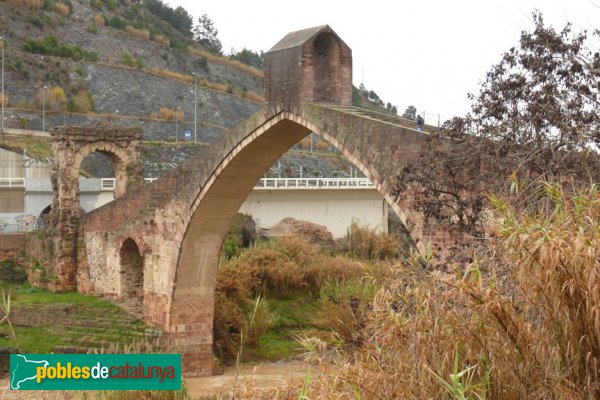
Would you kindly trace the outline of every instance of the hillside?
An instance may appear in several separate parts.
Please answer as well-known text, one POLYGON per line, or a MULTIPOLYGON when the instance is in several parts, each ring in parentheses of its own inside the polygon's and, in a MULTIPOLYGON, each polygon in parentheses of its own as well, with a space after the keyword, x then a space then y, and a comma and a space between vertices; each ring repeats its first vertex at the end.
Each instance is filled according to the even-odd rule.
MULTIPOLYGON (((230 128, 259 110, 264 105, 262 72, 239 62, 212 55, 189 37, 152 13, 145 6, 126 0, 89 0, 56 2, 52 0, 0 0, 0 34, 5 40, 5 93, 9 99, 5 111, 5 127, 48 131, 57 125, 81 125, 109 123, 121 126, 140 126, 146 142, 143 155, 144 168, 147 176, 156 176, 194 153, 197 146, 179 146, 151 145, 155 142, 182 142, 186 129, 194 135, 194 73, 197 85, 197 110, 196 137, 198 142, 209 144, 220 137, 230 128)), ((352 164, 336 155, 318 155, 333 150, 322 139, 315 139, 313 161, 304 164, 306 157, 290 154, 282 158, 282 167, 269 175, 294 176, 347 176, 353 168, 352 164)), ((104 156, 95 154, 83 164, 86 172, 100 177, 112 174, 104 156)), ((305 140, 296 150, 310 150, 310 141, 305 140)))
MULTIPOLYGON (((0 34, 6 39, 5 60, 5 88, 10 108, 41 110, 42 86, 48 86, 45 93, 46 111, 50 111, 47 128, 65 122, 64 117, 54 121, 52 111, 76 111, 120 116, 153 117, 152 112, 160 120, 160 107, 175 110, 180 106, 186 120, 193 120, 192 72, 197 75, 199 120, 213 125, 229 127, 256 111, 260 106, 260 102, 241 99, 251 90, 254 100, 259 100, 263 85, 260 71, 248 69, 252 74, 227 64, 228 59, 214 59, 197 46, 193 51, 186 47, 192 42, 139 5, 126 1, 121 3, 88 1, 74 2, 69 15, 60 15, 58 3, 54 3, 54 11, 33 8, 26 1, 7 0, 0 3, 0 34), (91 98, 91 106, 85 107, 77 103, 77 95, 83 92, 91 98), (123 29, 113 28, 115 19, 121 22, 123 29), (54 88, 61 88, 64 95, 54 93, 54 88), (151 27, 152 33, 143 26, 151 27)), ((8 116, 7 126, 41 129, 41 122, 34 116, 11 110, 8 116)))

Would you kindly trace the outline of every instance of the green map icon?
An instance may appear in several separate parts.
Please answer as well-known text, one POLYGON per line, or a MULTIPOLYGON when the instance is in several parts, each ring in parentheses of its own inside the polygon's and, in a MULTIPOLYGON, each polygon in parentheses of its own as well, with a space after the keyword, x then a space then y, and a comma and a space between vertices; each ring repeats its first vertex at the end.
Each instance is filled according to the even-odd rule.
POLYGON ((45 360, 36 360, 34 355, 11 354, 10 357, 11 370, 10 379, 10 390, 19 390, 22 384, 28 381, 37 379, 36 378, 37 367, 47 367, 50 363, 45 360))

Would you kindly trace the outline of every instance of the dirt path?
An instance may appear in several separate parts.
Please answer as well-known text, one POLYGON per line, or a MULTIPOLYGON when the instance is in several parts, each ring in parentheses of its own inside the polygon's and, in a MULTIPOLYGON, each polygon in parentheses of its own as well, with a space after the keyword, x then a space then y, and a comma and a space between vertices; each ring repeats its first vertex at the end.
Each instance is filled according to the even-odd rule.
MULTIPOLYGON (((273 363, 245 364, 240 367, 238 382, 261 388, 275 388, 282 385, 291 378, 304 379, 308 366, 300 361, 282 361, 273 363)), ((227 367, 223 375, 195 378, 189 378, 185 380, 185 385, 191 399, 195 399, 201 396, 206 396, 224 394, 231 394, 234 388, 236 371, 235 367, 227 367)), ((84 398, 82 392, 73 391, 69 392, 29 391, 8 391, 8 378, 0 380, 0 400, 76 400, 84 398)), ((94 393, 89 393, 87 398, 94 399, 94 393)))
MULTIPOLYGON (((296 378, 303 379, 306 375, 308 365, 297 361, 287 362, 264 363, 253 365, 241 365, 238 379, 239 383, 243 383, 262 388, 275 388, 282 385, 291 378, 296 378)), ((191 398, 198 397, 202 395, 231 394, 234 388, 236 371, 235 367, 227 367, 224 374, 216 376, 186 379, 186 387, 191 398)))

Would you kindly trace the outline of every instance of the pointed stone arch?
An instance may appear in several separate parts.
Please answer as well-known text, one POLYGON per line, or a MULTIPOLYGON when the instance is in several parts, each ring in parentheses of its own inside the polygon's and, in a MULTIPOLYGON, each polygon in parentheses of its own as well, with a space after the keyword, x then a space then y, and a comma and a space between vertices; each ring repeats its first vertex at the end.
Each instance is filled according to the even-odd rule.
MULTIPOLYGON (((169 344, 183 354, 184 369, 191 374, 207 374, 212 370, 212 324, 216 275, 223 240, 239 207, 259 179, 282 154, 313 131, 328 140, 373 182, 376 189, 399 216, 402 222, 406 223, 406 213, 392 196, 390 188, 393 177, 385 175, 387 171, 372 157, 370 146, 352 140, 345 130, 350 127, 350 133, 361 128, 359 123, 366 122, 364 131, 376 134, 367 120, 335 111, 331 115, 320 119, 318 113, 320 106, 313 109, 308 105, 303 108, 309 112, 275 111, 259 126, 236 143, 229 141, 229 152, 220 161, 196 191, 193 202, 189 207, 189 217, 184 228, 175 268, 172 272, 173 286, 167 313, 167 328, 169 344), (338 124, 332 116, 341 116, 342 120, 338 124)), ((415 147, 411 132, 401 127, 389 126, 393 132, 403 136, 408 148, 415 147)), ((405 160, 414 155, 408 152, 401 155, 405 160)))

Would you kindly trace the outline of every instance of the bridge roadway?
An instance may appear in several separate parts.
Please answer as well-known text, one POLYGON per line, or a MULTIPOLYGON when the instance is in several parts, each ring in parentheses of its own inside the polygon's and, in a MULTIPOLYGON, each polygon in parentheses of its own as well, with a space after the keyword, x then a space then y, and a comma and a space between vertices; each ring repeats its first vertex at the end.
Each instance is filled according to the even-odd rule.
MULTIPOLYGON (((214 288, 221 247, 234 215, 256 183, 282 154, 312 131, 327 139, 361 170, 404 222, 411 218, 411 213, 396 202, 392 194, 396 174, 407 160, 413 160, 427 143, 427 133, 408 128, 402 119, 353 108, 313 103, 306 103, 289 111, 272 107, 263 109, 234 128, 217 143, 205 148, 180 166, 154 182, 137 188, 112 202, 82 217, 78 243, 72 246, 65 240, 64 251, 58 253, 59 262, 54 272, 65 289, 76 287, 81 291, 108 295, 126 301, 131 297, 140 296, 139 307, 146 321, 164 331, 165 347, 183 355, 183 368, 187 375, 209 375, 215 366, 212 351, 212 324, 214 308, 214 288), (76 253, 75 263, 68 261, 76 253)), ((414 230, 410 232, 418 247, 420 234, 414 230)))

